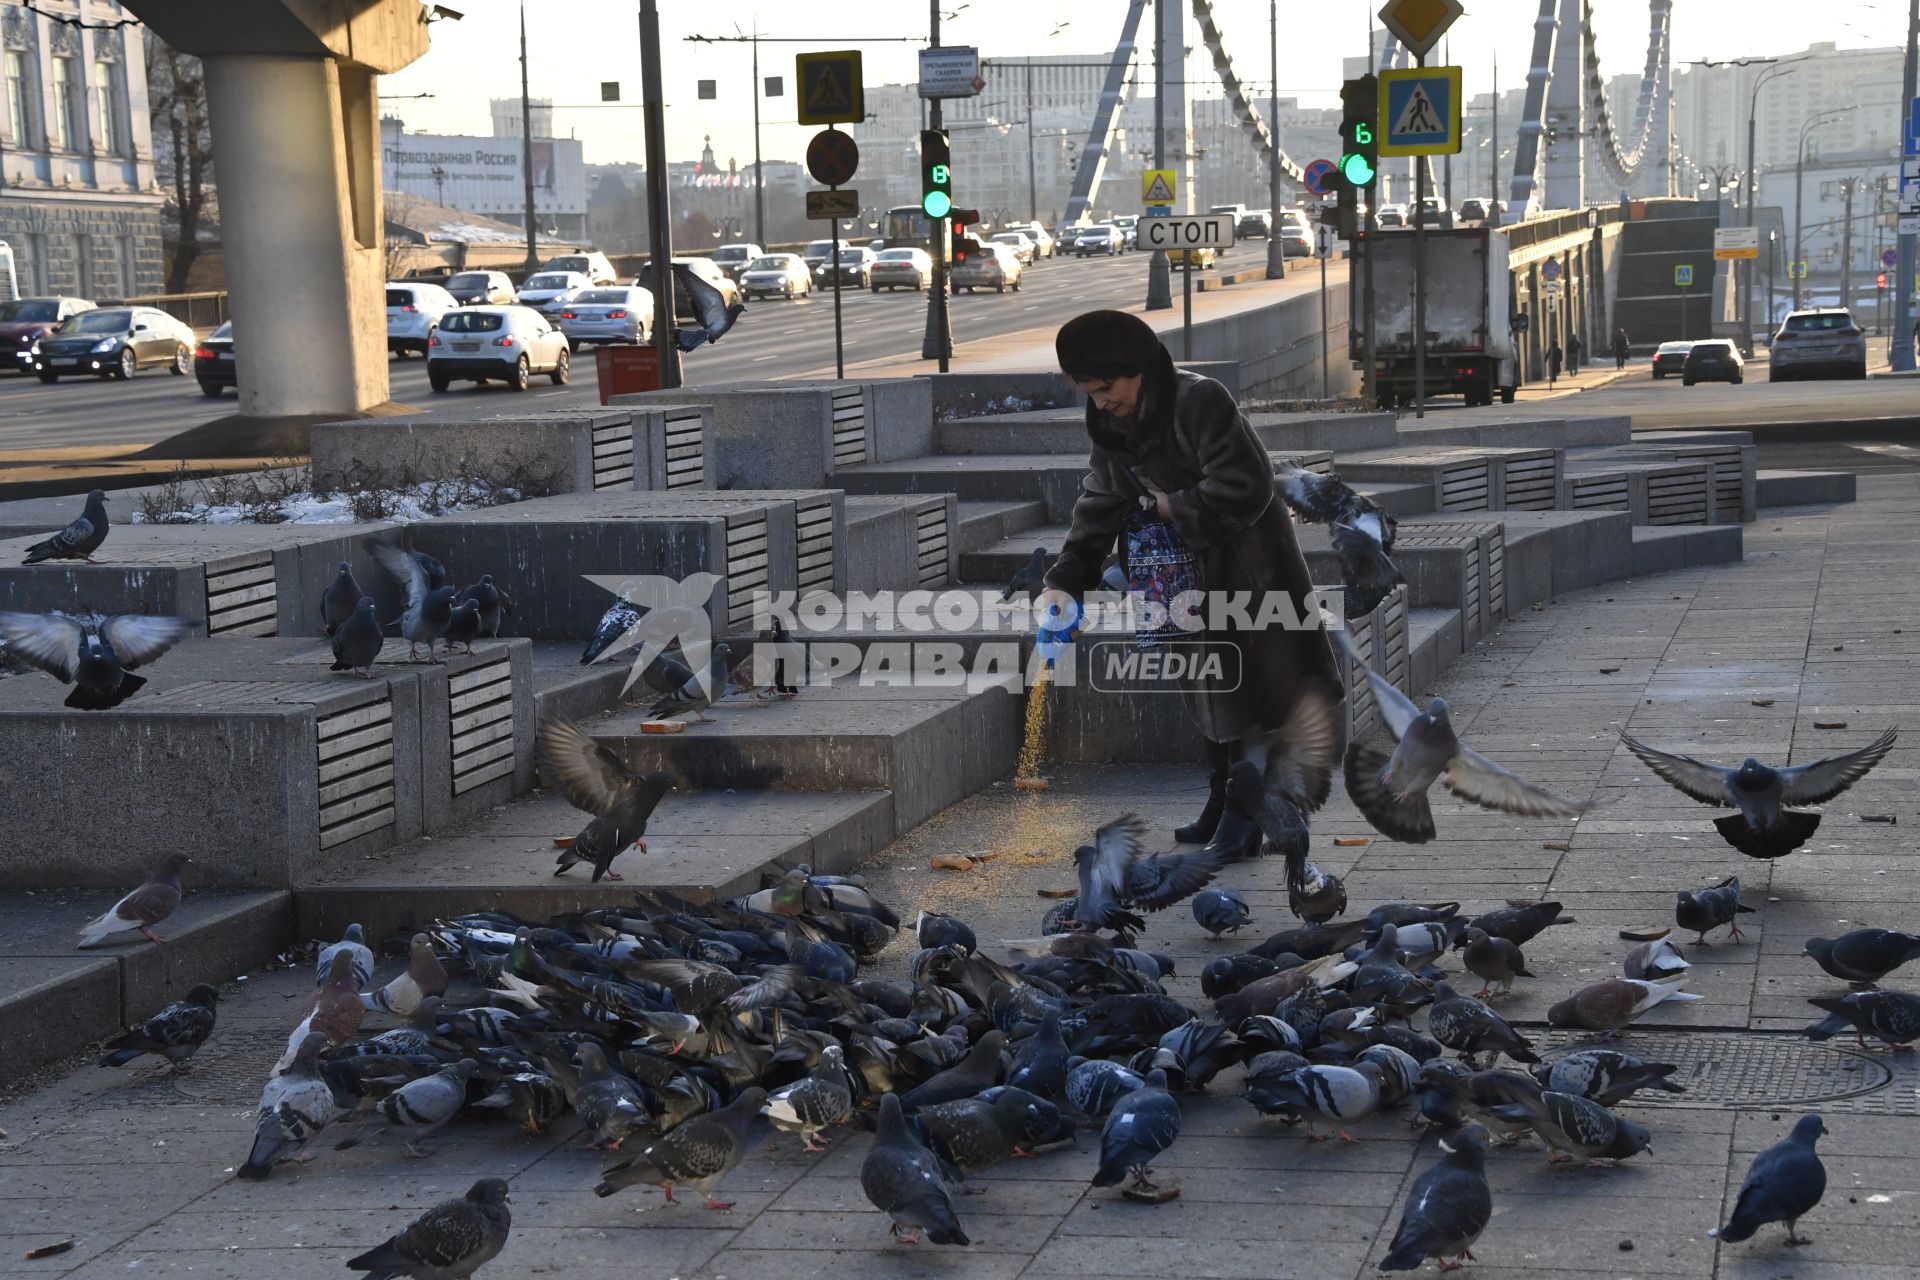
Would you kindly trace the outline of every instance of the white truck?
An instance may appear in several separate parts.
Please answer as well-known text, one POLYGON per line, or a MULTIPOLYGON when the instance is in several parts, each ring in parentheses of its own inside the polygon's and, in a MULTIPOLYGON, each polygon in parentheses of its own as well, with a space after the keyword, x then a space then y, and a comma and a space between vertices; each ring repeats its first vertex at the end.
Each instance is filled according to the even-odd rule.
MULTIPOLYGON (((1510 325, 1507 240, 1501 231, 1484 227, 1428 228, 1424 231, 1425 316, 1425 395, 1461 393, 1469 406, 1513 402, 1518 380, 1515 341, 1510 325)), ((1414 403, 1415 393, 1414 303, 1415 234, 1411 228, 1379 231, 1365 239, 1363 252, 1371 256, 1374 292, 1376 388, 1380 402, 1390 407, 1414 403)), ((1356 260, 1350 274, 1350 354, 1356 368, 1364 368, 1366 319, 1363 264, 1356 260)))

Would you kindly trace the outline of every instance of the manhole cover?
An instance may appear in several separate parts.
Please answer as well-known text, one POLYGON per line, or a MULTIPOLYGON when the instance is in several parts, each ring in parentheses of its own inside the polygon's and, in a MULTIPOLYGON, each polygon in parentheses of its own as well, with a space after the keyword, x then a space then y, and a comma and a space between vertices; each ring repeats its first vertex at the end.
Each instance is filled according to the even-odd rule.
MULTIPOLYGON (((1873 1114, 1920 1115, 1920 1066, 1879 1055, 1788 1036, 1699 1032, 1662 1033, 1638 1030, 1629 1033, 1617 1047, 1646 1061, 1675 1063, 1679 1068, 1670 1078, 1688 1091, 1682 1095, 1645 1091, 1633 1095, 1634 1104, 1702 1109, 1757 1110, 1818 1104, 1822 1109, 1873 1114)), ((1543 1055, 1550 1060, 1593 1045, 1591 1038, 1575 1033, 1553 1031, 1535 1034, 1543 1055)))

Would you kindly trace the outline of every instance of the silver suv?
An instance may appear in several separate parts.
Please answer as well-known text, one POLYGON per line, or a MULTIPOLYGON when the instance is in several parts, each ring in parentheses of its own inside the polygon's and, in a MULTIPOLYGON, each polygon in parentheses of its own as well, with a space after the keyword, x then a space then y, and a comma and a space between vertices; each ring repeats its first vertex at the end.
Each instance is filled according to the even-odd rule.
POLYGON ((1817 308, 1791 312, 1771 339, 1769 381, 1785 381, 1810 376, 1834 376, 1863 380, 1866 375, 1866 339, 1863 331, 1846 308, 1817 308))

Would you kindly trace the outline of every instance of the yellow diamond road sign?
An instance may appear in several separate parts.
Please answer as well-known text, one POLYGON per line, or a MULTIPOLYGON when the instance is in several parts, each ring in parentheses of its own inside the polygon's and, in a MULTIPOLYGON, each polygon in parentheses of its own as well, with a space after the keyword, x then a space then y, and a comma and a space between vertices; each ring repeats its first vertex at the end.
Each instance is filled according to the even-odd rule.
POLYGON ((1142 172, 1142 200, 1144 205, 1170 205, 1176 202, 1177 182, 1177 170, 1153 169, 1142 172))
POLYGON ((1423 56, 1438 42, 1441 35, 1465 12, 1458 0, 1389 0, 1377 14, 1389 32, 1416 57, 1423 56))

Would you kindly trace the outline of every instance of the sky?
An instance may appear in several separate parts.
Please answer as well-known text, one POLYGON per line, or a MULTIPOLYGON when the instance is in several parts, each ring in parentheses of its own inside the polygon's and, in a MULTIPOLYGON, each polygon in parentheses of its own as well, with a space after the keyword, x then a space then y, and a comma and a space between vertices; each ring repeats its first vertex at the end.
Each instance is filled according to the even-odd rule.
MULTIPOLYGON (((793 53, 858 46, 869 84, 915 81, 915 42, 858 43, 893 36, 924 43, 929 11, 918 6, 827 0, 782 4, 761 0, 662 0, 660 11, 669 157, 694 160, 709 133, 719 160, 752 161, 751 46, 689 42, 689 35, 726 36, 758 28, 765 36, 809 38, 807 43, 761 43, 761 76, 784 75, 788 97, 761 101, 763 157, 799 160, 813 129, 793 124, 793 53), (696 80, 719 80, 719 100, 697 100, 696 80)), ((556 102, 556 133, 581 137, 589 164, 643 160, 637 0, 528 0, 530 94, 556 102), (619 80, 627 107, 597 108, 601 81, 619 80)), ((518 0, 455 0, 465 18, 431 24, 431 49, 419 62, 380 81, 383 112, 400 116, 411 131, 490 134, 489 98, 519 95, 518 0)), ((1782 54, 1822 40, 1850 47, 1898 45, 1905 37, 1906 4, 1898 0, 1743 0, 1676 0, 1672 20, 1674 61, 1782 54)), ((1051 54, 1111 55, 1126 9, 1121 0, 943 0, 942 43, 975 45, 985 58, 1051 54)), ((1342 59, 1365 52, 1365 24, 1379 0, 1292 0, 1281 6, 1279 93, 1308 105, 1336 106, 1342 59)), ((1490 90, 1496 57, 1503 89, 1520 84, 1530 59, 1538 0, 1465 0, 1467 11, 1448 32, 1454 61, 1464 67, 1468 96, 1490 90)), ((1264 97, 1269 80, 1268 0, 1213 0, 1216 20, 1242 79, 1264 97)), ((1649 18, 1645 0, 1593 0, 1596 41, 1603 75, 1638 72, 1645 64, 1649 18)), ((1188 26, 1197 75, 1211 77, 1211 64, 1191 17, 1188 26)), ((1143 47, 1150 50, 1151 8, 1143 24, 1143 47)), ((1200 97, 1218 92, 1215 80, 1194 90, 1200 97)), ((1631 102, 1616 112, 1631 117, 1631 102)))

